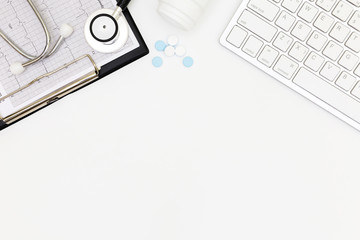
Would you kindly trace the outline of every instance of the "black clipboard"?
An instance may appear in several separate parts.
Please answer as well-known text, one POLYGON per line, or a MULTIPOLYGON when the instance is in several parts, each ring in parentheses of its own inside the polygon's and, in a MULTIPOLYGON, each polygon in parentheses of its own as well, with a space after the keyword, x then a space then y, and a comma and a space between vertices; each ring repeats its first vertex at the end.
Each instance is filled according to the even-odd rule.
POLYGON ((139 44, 139 47, 112 61, 101 67, 97 78, 88 83, 81 86, 81 87, 77 88, 63 96, 55 99, 51 101, 47 101, 45 106, 43 106, 23 116, 15 121, 8 123, 0 119, 0 131, 8 127, 41 110, 44 108, 49 106, 60 99, 70 94, 74 93, 83 88, 97 81, 110 74, 131 63, 148 54, 149 50, 137 26, 128 9, 126 9, 123 13, 127 21, 139 44))

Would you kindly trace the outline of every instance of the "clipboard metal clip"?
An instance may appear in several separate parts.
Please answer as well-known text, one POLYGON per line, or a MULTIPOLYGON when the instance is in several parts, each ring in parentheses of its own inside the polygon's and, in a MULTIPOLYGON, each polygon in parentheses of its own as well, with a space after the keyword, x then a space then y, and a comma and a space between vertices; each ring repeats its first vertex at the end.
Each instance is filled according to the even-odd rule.
POLYGON ((37 100, 31 104, 26 106, 22 108, 18 111, 8 116, 3 118, 0 115, 0 120, 7 124, 11 124, 32 113, 46 106, 55 102, 61 98, 71 93, 93 81, 99 78, 100 70, 93 59, 90 55, 86 54, 50 72, 40 76, 33 80, 27 84, 12 92, 0 98, 0 102, 1 102, 30 87, 42 79, 46 78, 55 74, 82 60, 87 58, 91 63, 94 68, 94 70, 87 74, 61 87, 55 91, 37 100))

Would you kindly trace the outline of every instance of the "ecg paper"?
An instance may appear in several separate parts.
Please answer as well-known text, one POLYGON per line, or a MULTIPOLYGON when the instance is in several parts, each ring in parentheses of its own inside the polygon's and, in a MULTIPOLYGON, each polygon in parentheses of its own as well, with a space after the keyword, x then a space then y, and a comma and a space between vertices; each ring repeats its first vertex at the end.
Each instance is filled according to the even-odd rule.
MULTIPOLYGON (((102 54, 94 51, 86 42, 83 29, 86 21, 89 15, 101 8, 115 9, 115 0, 33 0, 48 27, 52 41, 51 48, 59 36, 60 26, 64 23, 70 24, 74 29, 74 33, 63 42, 62 46, 54 55, 26 68, 25 72, 17 76, 12 75, 9 69, 11 64, 15 62, 26 62, 26 59, 19 54, 13 49, 0 37, 0 97, 9 94, 30 82, 41 75, 50 72, 79 57, 85 54, 90 54, 99 68, 100 67, 140 46, 131 30, 129 38, 126 44, 119 52, 112 54, 102 54)), ((40 54, 44 48, 45 44, 45 34, 40 23, 32 9, 26 0, 9 0, 2 2, 0 9, 0 30, 18 45, 28 53, 35 56, 40 54)), ((0 118, 8 116, 61 87, 94 70, 89 61, 84 60, 67 68, 52 76, 42 79, 30 87, 0 102, 0 118)))

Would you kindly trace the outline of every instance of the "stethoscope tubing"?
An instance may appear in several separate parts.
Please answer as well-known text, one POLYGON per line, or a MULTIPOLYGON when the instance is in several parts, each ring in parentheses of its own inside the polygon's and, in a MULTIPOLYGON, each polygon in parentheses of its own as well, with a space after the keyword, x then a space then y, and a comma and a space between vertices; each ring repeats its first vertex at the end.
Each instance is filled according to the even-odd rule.
POLYGON ((125 10, 131 1, 132 0, 117 0, 117 6, 121 8, 123 12, 125 10))
POLYGON ((54 54, 59 48, 64 38, 63 36, 60 36, 53 47, 50 50, 51 36, 49 30, 43 18, 35 5, 32 0, 27 0, 28 4, 30 5, 36 16, 41 24, 42 27, 45 34, 45 46, 40 55, 36 56, 32 56, 32 55, 27 53, 2 32, 0 30, 0 37, 1 37, 17 52, 24 57, 28 59, 29 60, 22 64, 23 67, 26 67, 35 63, 54 54))
POLYGON ((46 44, 43 50, 40 55, 36 56, 33 56, 27 53, 6 36, 3 32, 0 31, 0 36, 15 50, 21 55, 26 58, 30 60, 22 64, 25 67, 30 65, 36 62, 41 60, 46 54, 50 47, 50 43, 51 39, 50 34, 46 25, 41 15, 36 7, 32 1, 33 0, 27 0, 27 1, 33 10, 39 21, 45 33, 45 38, 46 38, 45 42, 46 44))

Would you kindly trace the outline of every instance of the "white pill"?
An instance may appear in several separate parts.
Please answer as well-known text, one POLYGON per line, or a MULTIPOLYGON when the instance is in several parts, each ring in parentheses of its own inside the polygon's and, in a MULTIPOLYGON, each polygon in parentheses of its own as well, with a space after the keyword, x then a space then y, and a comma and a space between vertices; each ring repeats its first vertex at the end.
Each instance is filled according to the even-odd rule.
POLYGON ((175 55, 175 48, 172 46, 168 46, 166 47, 164 52, 166 56, 171 57, 175 55))
POLYGON ((73 32, 75 30, 68 24, 62 24, 60 28, 60 35, 65 38, 69 37, 73 32))
POLYGON ((174 46, 176 46, 178 44, 179 40, 177 36, 173 35, 169 36, 167 41, 169 45, 174 46))
POLYGON ((25 71, 25 69, 22 64, 23 63, 17 62, 13 63, 10 67, 10 70, 13 75, 19 75, 25 71))
POLYGON ((180 57, 181 57, 185 56, 186 52, 186 48, 183 46, 177 46, 175 50, 175 54, 180 57))

